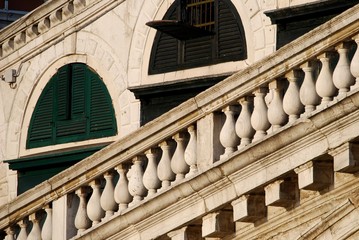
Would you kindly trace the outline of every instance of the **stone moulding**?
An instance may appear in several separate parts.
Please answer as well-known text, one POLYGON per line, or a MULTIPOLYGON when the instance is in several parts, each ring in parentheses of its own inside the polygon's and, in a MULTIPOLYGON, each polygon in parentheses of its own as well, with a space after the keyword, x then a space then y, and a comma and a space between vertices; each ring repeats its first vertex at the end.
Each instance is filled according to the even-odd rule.
POLYGON ((31 13, 18 20, 1 31, 1 35, 6 37, 0 39, 0 71, 3 71, 10 63, 5 61, 8 56, 13 64, 18 61, 19 57, 12 58, 10 56, 22 47, 38 37, 43 35, 43 41, 40 43, 32 44, 32 46, 22 54, 21 58, 22 62, 32 58, 34 53, 36 56, 41 48, 43 50, 49 47, 73 33, 86 26, 91 22, 115 7, 127 0, 116 1, 82 0, 76 0, 74 1, 49 1, 45 4, 42 5, 31 13), (75 22, 67 21, 72 18, 76 18, 75 22), (52 33, 45 36, 45 33, 49 32, 52 29, 52 33), (15 38, 16 44, 13 43, 15 38), (62 27, 56 27, 60 25, 62 27))

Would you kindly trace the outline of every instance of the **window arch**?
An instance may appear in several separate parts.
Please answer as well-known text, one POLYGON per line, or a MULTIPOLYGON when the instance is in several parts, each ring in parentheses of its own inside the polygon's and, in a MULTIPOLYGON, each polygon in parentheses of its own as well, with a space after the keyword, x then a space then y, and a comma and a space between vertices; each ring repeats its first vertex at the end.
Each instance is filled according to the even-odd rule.
POLYGON ((111 99, 107 89, 99 76, 84 64, 80 63, 74 63, 61 67, 58 71, 50 80, 44 89, 37 103, 30 121, 26 147, 33 148, 57 144, 84 140, 112 136, 117 133, 117 125, 111 99))
POLYGON ((209 65, 223 62, 243 60, 247 58, 247 54, 245 36, 243 26, 240 18, 233 4, 228 0, 176 0, 167 11, 162 21, 153 21, 146 24, 159 30, 156 34, 151 52, 149 68, 149 74, 155 74, 209 65))

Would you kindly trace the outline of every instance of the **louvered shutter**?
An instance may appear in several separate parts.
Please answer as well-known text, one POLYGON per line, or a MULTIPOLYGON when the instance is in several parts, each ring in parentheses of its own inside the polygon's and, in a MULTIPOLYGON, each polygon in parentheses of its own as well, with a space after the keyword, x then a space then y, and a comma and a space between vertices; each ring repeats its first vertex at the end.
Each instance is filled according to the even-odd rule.
POLYGON ((50 145, 53 144, 64 143, 114 135, 117 133, 116 121, 111 99, 106 87, 98 75, 90 70, 85 64, 76 63, 60 68, 56 75, 51 79, 40 97, 31 120, 27 147, 30 148, 50 145))
POLYGON ((53 143, 53 120, 54 106, 53 102, 54 98, 54 84, 56 79, 54 77, 45 88, 42 93, 34 110, 32 118, 30 123, 28 135, 27 147, 30 148, 36 147, 44 145, 49 145, 53 143))
POLYGON ((113 135, 116 130, 116 122, 114 118, 114 115, 111 98, 110 98, 106 87, 103 83, 95 73, 91 72, 90 75, 90 117, 89 128, 90 134, 98 137, 102 136, 101 137, 113 135))
MULTIPOLYGON (((153 74, 186 69, 229 61, 245 60, 247 56, 245 36, 241 20, 233 4, 228 0, 215 0, 215 18, 214 35, 195 38, 189 40, 181 41, 173 37, 157 31, 151 52, 149 74, 153 74)), ((180 14, 179 1, 177 0, 171 6, 162 20, 177 20, 180 14)), ((202 17, 199 13, 199 18, 202 17)))
MULTIPOLYGON (((176 68, 178 64, 178 40, 175 38, 167 34, 157 31, 155 39, 155 43, 152 48, 151 52, 152 52, 150 63, 150 67, 149 72, 152 73, 157 73, 164 72, 172 70, 176 68)), ((175 20, 177 19, 177 7, 172 7, 165 15, 164 19, 175 20)))
POLYGON ((185 55, 184 60, 184 64, 188 65, 188 64, 205 62, 209 63, 212 59, 213 45, 213 36, 206 36, 204 37, 203 37, 187 40, 184 43, 184 49, 185 55))
POLYGON ((221 59, 229 58, 233 60, 245 59, 246 55, 246 45, 241 21, 234 7, 230 2, 221 0, 218 4, 218 57, 221 59))
POLYGON ((70 72, 69 69, 70 69, 68 65, 65 66, 61 68, 60 68, 54 78, 56 78, 55 83, 57 88, 56 89, 56 99, 55 99, 57 106, 57 120, 65 120, 69 118, 69 101, 68 103, 69 97, 70 87, 69 76, 70 72))
POLYGON ((61 120, 57 122, 56 131, 56 137, 58 138, 58 142, 64 142, 73 141, 85 138, 84 134, 86 134, 86 127, 85 104, 85 98, 86 70, 85 65, 81 64, 72 64, 70 70, 68 81, 71 83, 68 92, 69 97, 67 105, 71 112, 69 118, 62 121, 61 120))

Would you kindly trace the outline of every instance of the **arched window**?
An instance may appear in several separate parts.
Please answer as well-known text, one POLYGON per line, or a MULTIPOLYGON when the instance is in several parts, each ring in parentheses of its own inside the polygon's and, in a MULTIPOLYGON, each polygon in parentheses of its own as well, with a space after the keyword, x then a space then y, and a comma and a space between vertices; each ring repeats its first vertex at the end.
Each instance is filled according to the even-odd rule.
POLYGON ((214 64, 222 62, 242 60, 247 58, 246 44, 244 32, 241 20, 233 4, 228 0, 176 0, 168 10, 162 21, 153 21, 146 24, 159 30, 156 35, 153 45, 150 59, 149 74, 161 73, 214 64))
POLYGON ((111 99, 106 87, 98 75, 89 69, 85 64, 79 63, 75 63, 61 67, 58 71, 50 80, 43 91, 37 103, 33 113, 28 131, 27 148, 32 148, 97 138, 112 136, 117 133, 116 121, 111 99))
MULTIPOLYGON (((111 99, 107 89, 100 77, 83 63, 74 63, 61 67, 58 71, 50 80, 45 87, 37 102, 31 118, 26 145, 27 148, 33 148, 84 140, 112 136, 117 133, 117 126, 113 107, 111 99)), ((80 149, 75 149, 52 152, 10 160, 7 160, 10 169, 17 171, 18 181, 18 195, 60 172, 94 153, 109 143, 100 143, 95 146, 85 146, 80 149)))

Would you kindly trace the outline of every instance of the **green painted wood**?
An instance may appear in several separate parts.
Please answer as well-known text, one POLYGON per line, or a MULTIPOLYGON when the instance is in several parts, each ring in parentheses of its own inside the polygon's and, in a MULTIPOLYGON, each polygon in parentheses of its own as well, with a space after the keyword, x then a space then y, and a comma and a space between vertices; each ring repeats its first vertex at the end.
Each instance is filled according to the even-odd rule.
POLYGON ((74 63, 63 67, 53 76, 45 88, 36 105, 30 124, 27 142, 27 148, 32 148, 96 138, 112 136, 117 133, 117 126, 111 98, 106 87, 98 75, 92 71, 84 64, 78 63, 74 63))
POLYGON ((104 145, 100 145, 102 146, 98 146, 84 149, 68 151, 67 152, 50 154, 45 155, 22 158, 4 161, 9 163, 9 168, 17 171, 18 175, 18 195, 55 175, 61 171, 69 167, 87 157, 93 154, 104 147, 104 145))

